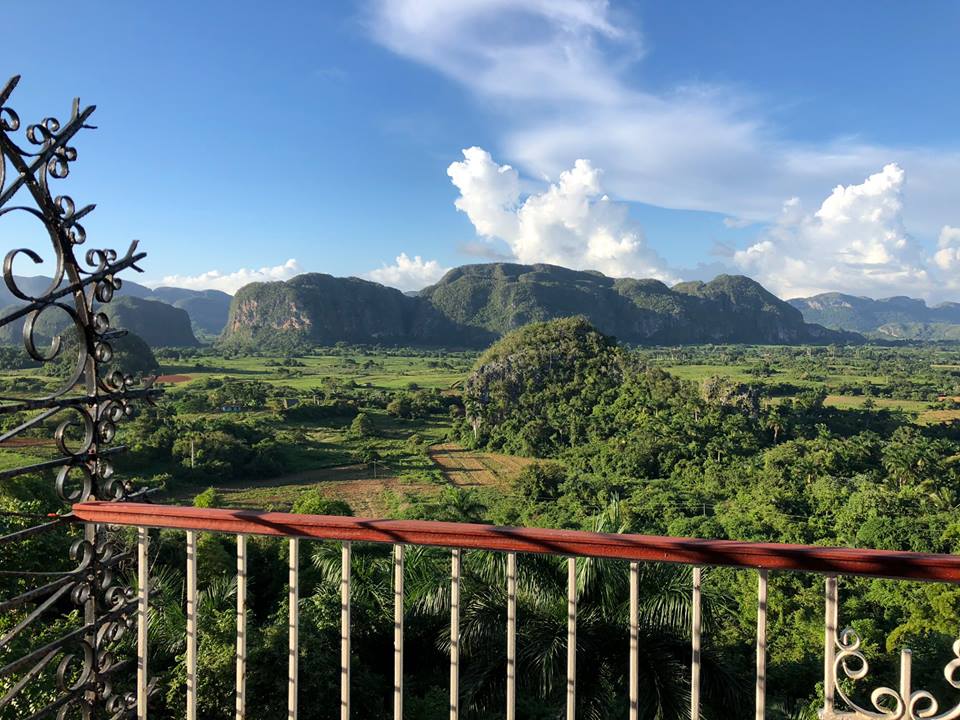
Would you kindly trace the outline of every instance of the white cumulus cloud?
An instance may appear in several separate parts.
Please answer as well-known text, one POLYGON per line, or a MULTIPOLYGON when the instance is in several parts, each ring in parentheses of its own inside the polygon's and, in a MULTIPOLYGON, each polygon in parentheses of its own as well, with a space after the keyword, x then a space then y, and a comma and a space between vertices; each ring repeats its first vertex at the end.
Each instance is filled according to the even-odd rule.
POLYGON ((479 235, 506 242, 516 259, 523 263, 550 263, 572 268, 597 270, 615 276, 654 277, 670 281, 674 279, 666 264, 647 244, 642 230, 629 218, 626 205, 612 201, 602 191, 600 171, 587 160, 579 159, 542 192, 522 197, 519 173, 508 165, 498 165, 488 152, 476 146, 463 150, 464 160, 450 164, 447 173, 461 194, 454 205, 467 215, 479 235))
POLYGON ((435 260, 424 260, 418 255, 411 258, 406 253, 402 253, 395 258, 394 265, 386 265, 367 273, 366 277, 376 282, 394 287, 404 291, 419 290, 438 281, 445 274, 449 268, 444 268, 435 260))
POLYGON ((664 88, 647 87, 640 72, 648 47, 623 5, 593 0, 370 0, 368 18, 372 38, 393 52, 451 78, 480 99, 485 109, 501 115, 499 143, 507 157, 531 177, 556 177, 577 158, 587 157, 604 169, 604 185, 619 198, 675 209, 714 211, 742 220, 772 221, 785 197, 799 196, 806 205, 819 201, 839 179, 854 183, 895 158, 910 175, 915 195, 903 214, 908 226, 932 240, 942 226, 951 222, 956 205, 955 189, 960 183, 960 151, 917 144, 901 146, 866 142, 857 138, 858 126, 842 135, 816 143, 792 139, 787 128, 766 109, 776 104, 768 98, 754 98, 740 86, 687 85, 664 88))
MULTIPOLYGON (((891 162, 859 184, 838 185, 813 214, 805 213, 799 200, 793 198, 785 204, 777 222, 752 245, 734 254, 734 263, 784 298, 833 291, 879 296, 898 294, 931 297, 948 288, 947 278, 937 277, 935 265, 947 270, 951 261, 947 254, 933 262, 905 229, 902 215, 905 171, 891 162)), ((954 234, 946 227, 941 235, 941 252, 950 253, 960 244, 960 232, 954 234)))
POLYGON ((242 268, 233 272, 225 273, 218 270, 212 270, 196 275, 168 275, 157 281, 147 283, 150 287, 168 286, 199 290, 214 289, 233 294, 244 285, 254 282, 262 282, 287 280, 303 272, 296 259, 289 259, 283 264, 271 267, 263 267, 259 269, 252 269, 242 268))
POLYGON ((941 230, 938 242, 938 249, 934 255, 934 261, 941 270, 948 271, 955 271, 960 269, 960 228, 949 226, 944 226, 941 230))

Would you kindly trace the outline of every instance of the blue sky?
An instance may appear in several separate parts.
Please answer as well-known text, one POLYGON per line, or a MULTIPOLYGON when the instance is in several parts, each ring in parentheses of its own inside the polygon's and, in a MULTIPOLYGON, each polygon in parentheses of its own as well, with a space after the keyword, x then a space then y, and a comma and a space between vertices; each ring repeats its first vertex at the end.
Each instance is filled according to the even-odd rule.
MULTIPOLYGON (((24 76, 10 103, 26 122, 67 113, 72 96, 97 104, 96 126, 76 142, 81 156, 65 186, 78 202, 99 204, 87 225, 90 247, 121 247, 138 237, 148 252, 146 280, 231 290, 248 279, 287 277, 301 270, 365 276, 409 289, 433 280, 448 266, 497 258, 548 262, 676 281, 727 271, 748 273, 784 296, 834 289, 879 296, 902 293, 937 299, 960 299, 958 79, 960 5, 952 3, 595 2, 591 0, 388 0, 359 3, 228 2, 92 3, 66 17, 59 35, 37 38, 45 16, 64 16, 61 3, 45 0, 6 5, 2 76, 24 76)), ((3 243, 39 237, 30 226, 5 221, 0 227, 3 243)))

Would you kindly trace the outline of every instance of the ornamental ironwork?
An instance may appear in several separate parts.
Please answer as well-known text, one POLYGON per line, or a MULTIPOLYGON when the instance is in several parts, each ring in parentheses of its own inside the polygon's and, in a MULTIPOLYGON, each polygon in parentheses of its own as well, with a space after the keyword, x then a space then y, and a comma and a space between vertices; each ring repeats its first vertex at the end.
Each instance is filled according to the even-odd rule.
MULTIPOLYGON (((960 701, 943 709, 932 692, 914 687, 912 677, 912 651, 906 648, 900 650, 899 687, 877 686, 869 694, 870 708, 853 697, 853 684, 869 677, 871 667, 863 650, 861 636, 851 626, 839 631, 838 581, 836 577, 829 576, 826 581, 826 595, 824 685, 825 705, 819 717, 823 720, 960 720, 960 701)), ((953 643, 952 657, 944 666, 943 673, 947 686, 960 690, 960 638, 953 643)))
MULTIPOLYGON (((43 234, 43 246, 11 249, 3 260, 3 281, 17 305, 1 314, 0 331, 17 330, 29 361, 50 368, 55 381, 41 391, 13 392, 8 384, 0 392, 0 447, 35 441, 52 434, 49 459, 0 472, 0 483, 31 474, 53 474, 57 496, 65 505, 86 500, 127 501, 147 493, 114 472, 113 458, 125 448, 116 443, 117 423, 134 416, 139 402, 153 403, 160 391, 153 387, 153 378, 139 379, 117 367, 116 343, 126 333, 112 327, 106 308, 122 285, 119 272, 137 267, 145 255, 134 240, 122 256, 111 249, 83 249, 87 236, 82 222, 95 205, 78 206, 69 195, 52 193, 53 185, 68 177, 78 153, 72 142, 79 131, 93 127, 87 123, 96 108, 74 100, 68 120, 47 117, 22 129, 19 115, 7 104, 20 79, 18 75, 0 87, 0 220, 37 226, 43 234), (50 279, 37 289, 37 279, 15 275, 17 266, 49 271, 50 279)), ((126 566, 133 556, 130 547, 105 526, 88 524, 75 532, 68 568, 61 572, 22 571, 17 578, 34 580, 14 596, 0 601, 0 717, 119 718, 129 715, 137 699, 122 688, 121 676, 131 674, 125 634, 135 624, 136 598, 124 579, 126 566)), ((67 512, 37 525, 21 528, 0 538, 0 549, 9 557, 17 557, 16 545, 54 531, 67 532, 72 526, 67 512)), ((10 577, 17 571, 3 570, 10 577)))

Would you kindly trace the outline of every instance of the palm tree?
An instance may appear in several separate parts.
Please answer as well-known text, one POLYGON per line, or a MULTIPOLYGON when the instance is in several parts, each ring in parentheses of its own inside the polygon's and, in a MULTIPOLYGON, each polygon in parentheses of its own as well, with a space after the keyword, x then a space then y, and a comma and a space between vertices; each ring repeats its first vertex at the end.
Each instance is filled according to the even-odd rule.
MULTIPOLYGON (((228 708, 222 702, 223 695, 228 692, 233 680, 226 670, 232 660, 233 636, 233 620, 235 611, 236 577, 222 575, 204 580, 197 593, 197 615, 199 620, 198 657, 201 662, 199 675, 201 716, 216 720, 229 717, 228 708)), ((185 701, 186 666, 185 661, 186 646, 185 579, 179 570, 169 565, 156 565, 151 574, 150 632, 151 653, 156 667, 167 668, 162 677, 158 678, 167 689, 166 696, 156 699, 169 710, 169 716, 176 716, 185 701)), ((161 709, 158 716, 165 716, 161 709)))

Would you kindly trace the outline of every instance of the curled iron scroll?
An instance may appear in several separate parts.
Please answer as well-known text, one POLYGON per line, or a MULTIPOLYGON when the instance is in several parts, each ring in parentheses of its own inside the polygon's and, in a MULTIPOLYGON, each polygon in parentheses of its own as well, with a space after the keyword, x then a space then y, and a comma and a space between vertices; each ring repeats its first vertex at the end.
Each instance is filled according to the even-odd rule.
MULTIPOLYGON (((0 414, 29 414, 1 435, 6 440, 53 425, 53 437, 60 459, 29 466, 7 474, 54 468, 57 494, 66 504, 89 499, 124 501, 136 490, 131 480, 118 477, 112 460, 119 424, 134 416, 137 401, 153 402, 158 393, 149 377, 141 387, 133 376, 116 367, 115 339, 124 333, 112 327, 108 307, 123 283, 118 274, 129 268, 140 271, 136 263, 145 256, 133 241, 122 257, 114 249, 94 248, 77 255, 89 237, 82 221, 96 206, 79 204, 68 194, 51 194, 50 185, 68 176, 79 156, 73 140, 95 109, 73 102, 68 119, 47 117, 22 129, 21 117, 8 104, 19 78, 0 84, 0 221, 17 213, 42 224, 50 245, 43 248, 20 247, 6 251, 3 262, 3 283, 21 305, 0 318, 0 326, 22 319, 22 342, 27 355, 37 363, 65 362, 64 379, 45 395, 27 399, 16 397, 0 399, 0 414), (32 290, 15 275, 17 260, 46 269, 51 281, 40 291, 32 290), (68 346, 66 333, 76 333, 77 357, 61 358, 68 346)), ((61 719, 125 716, 136 701, 123 687, 124 637, 134 622, 136 607, 122 564, 130 559, 105 526, 88 526, 82 539, 75 541, 69 551, 76 578, 68 593, 87 624, 63 637, 62 647, 42 662, 56 664, 58 698, 48 710, 61 719)))

